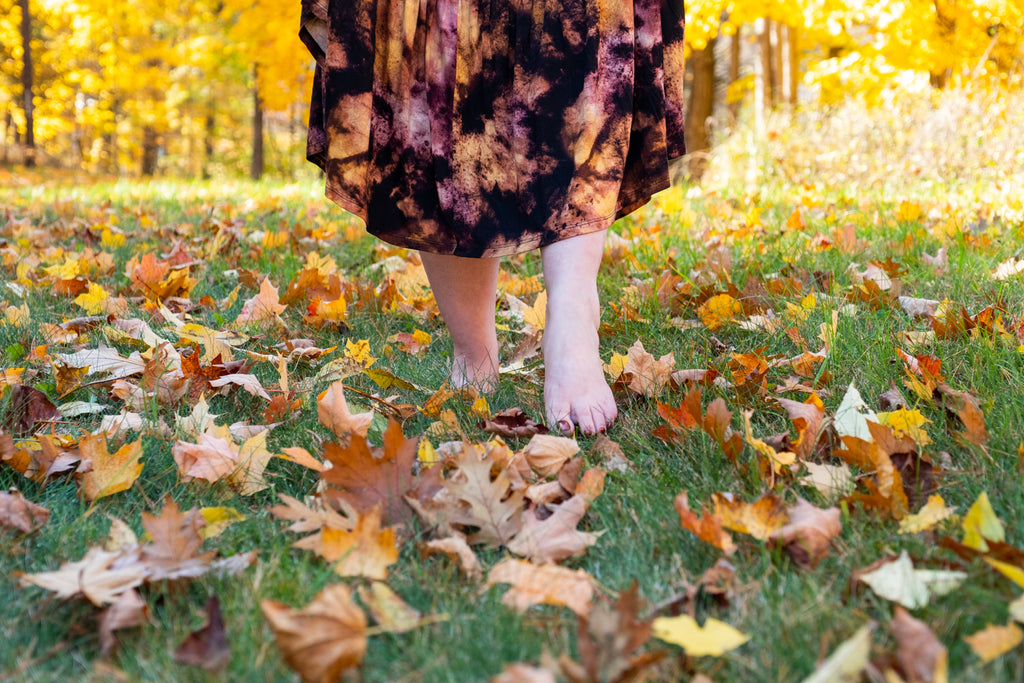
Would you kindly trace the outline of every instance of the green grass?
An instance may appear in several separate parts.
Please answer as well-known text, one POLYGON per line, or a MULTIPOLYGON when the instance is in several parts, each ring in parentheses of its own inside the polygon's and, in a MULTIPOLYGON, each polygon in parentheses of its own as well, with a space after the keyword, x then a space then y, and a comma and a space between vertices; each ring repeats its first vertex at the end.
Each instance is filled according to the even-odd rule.
MULTIPOLYGON (((182 507, 227 505, 247 518, 206 543, 223 555, 258 549, 258 561, 242 575, 145 589, 152 623, 120 632, 121 645, 109 663, 136 681, 208 680, 207 674, 173 663, 173 651, 189 632, 202 626, 202 607, 210 594, 220 598, 232 654, 225 680, 292 680, 258 605, 266 597, 300 607, 337 577, 325 561, 289 546, 297 538, 267 512, 279 492, 302 498, 315 490, 316 476, 280 459, 269 465, 270 490, 242 498, 225 486, 179 481, 167 437, 143 436, 145 468, 134 488, 88 505, 69 478, 38 485, 0 465, 0 488, 16 487, 53 515, 35 534, 0 538, 0 674, 31 681, 102 679, 95 609, 82 602, 56 600, 41 589, 19 586, 11 573, 49 571, 104 541, 112 514, 141 532, 140 515, 167 494, 182 507)), ((965 233, 948 238, 949 270, 940 276, 920 259, 943 246, 933 234, 935 217, 900 223, 895 216, 900 197, 854 201, 821 195, 819 207, 800 206, 806 230, 785 230, 799 191, 782 189, 756 200, 738 193, 688 198, 677 189, 615 228, 639 239, 630 261, 608 262, 600 285, 605 300, 620 304, 626 287, 655 280, 666 269, 689 281, 701 281, 710 229, 733 259, 728 276, 738 289, 781 272, 806 284, 797 296, 766 295, 776 315, 813 290, 821 300, 804 321, 787 321, 817 351, 819 330, 851 286, 847 266, 890 257, 907 267, 902 294, 961 302, 971 312, 1001 301, 1007 328, 1024 315, 1024 279, 995 282, 989 274, 999 262, 1015 254, 1024 225, 1010 214, 983 235, 965 233), (813 239, 851 221, 866 246, 855 254, 810 248, 813 239), (761 227, 739 231, 751 206, 762 207, 761 227), (814 285, 815 273, 832 275, 831 289, 814 285)), ((359 226, 323 201, 314 185, 63 182, 37 179, 0 192, 0 237, 7 241, 1 277, 13 281, 19 262, 36 274, 86 244, 113 254, 114 271, 97 279, 111 294, 128 286, 123 266, 133 254, 168 251, 177 238, 199 252, 214 229, 285 230, 299 238, 313 228, 331 227, 338 236, 318 242, 291 241, 281 250, 262 250, 252 242, 237 241, 196 268, 192 298, 226 296, 237 282, 224 272, 245 268, 267 275, 283 290, 311 249, 334 257, 347 278, 371 282, 380 278, 369 269, 380 252, 373 240, 356 238, 359 226), (129 239, 115 250, 100 247, 96 226, 114 221, 129 239), (46 232, 32 236, 20 226, 23 221, 46 232)), ((851 572, 906 548, 920 565, 935 566, 957 559, 935 545, 936 531, 907 537, 870 512, 844 506, 843 531, 820 566, 805 570, 748 537, 735 534, 740 550, 732 559, 740 585, 725 605, 698 595, 695 614, 726 621, 752 637, 749 643, 720 658, 686 659, 677 649, 654 670, 658 680, 682 680, 699 671, 719 681, 797 681, 868 619, 878 621, 872 655, 895 651, 887 626, 893 606, 864 589, 850 592, 851 572)), ((645 602, 655 605, 685 591, 722 554, 681 528, 672 499, 685 488, 695 509, 707 505, 712 493, 729 491, 751 501, 767 489, 753 465, 745 475, 732 466, 712 440, 698 431, 671 445, 650 434, 661 423, 654 401, 622 394, 619 419, 609 433, 635 465, 634 472, 609 475, 606 488, 584 519, 584 528, 607 531, 594 548, 566 565, 590 572, 611 595, 637 582, 645 602)), ((843 315, 824 369, 832 376, 821 397, 830 416, 852 380, 870 404, 894 382, 928 419, 929 453, 949 452, 954 468, 941 478, 941 495, 962 513, 986 490, 1012 544, 1024 545, 1019 519, 1024 497, 1018 450, 1022 437, 1024 358, 1013 341, 967 338, 933 342, 918 350, 940 356, 949 385, 978 396, 991 434, 988 456, 956 442, 940 409, 906 391, 894 348, 908 349, 900 333, 928 329, 927 321, 911 319, 897 308, 856 307, 855 316, 843 315)), ((576 655, 576 620, 568 611, 543 606, 519 615, 500 604, 501 587, 483 591, 443 557, 421 558, 416 545, 422 533, 404 544, 388 584, 423 613, 447 613, 451 619, 404 634, 371 637, 362 675, 366 681, 484 681, 512 662, 538 663, 543 653, 576 655)), ((419 405, 444 382, 451 347, 439 319, 368 310, 353 311, 344 330, 309 327, 296 304, 284 314, 290 337, 311 337, 321 348, 367 338, 380 366, 426 390, 388 390, 398 401, 419 405), (420 327, 435 337, 424 358, 382 353, 390 335, 420 327)), ((728 377, 729 352, 797 355, 801 349, 783 332, 745 331, 735 324, 679 331, 669 317, 696 318, 696 307, 682 299, 670 316, 649 296, 631 321, 604 310, 603 356, 625 352, 638 338, 655 357, 673 352, 677 368, 715 368, 728 377)), ((960 589, 916 611, 950 650, 951 679, 963 682, 1024 679, 1021 647, 991 663, 982 665, 962 637, 1008 619, 1006 606, 1021 591, 980 561, 965 565, 970 577, 960 589)), ((50 365, 22 356, 45 341, 38 327, 83 314, 79 308, 41 282, 20 299, 9 289, 0 289, 0 306, 28 304, 33 316, 27 327, 0 324, 4 367, 26 367, 25 382, 54 394, 50 365)), ((790 428, 784 413, 764 400, 707 387, 704 404, 721 395, 734 412, 733 428, 742 429, 740 410, 754 410, 754 433, 760 437, 790 428)), ((313 386, 300 412, 269 434, 271 452, 297 444, 318 453, 315 395, 326 386, 313 386)), ((518 405, 539 420, 543 415, 537 368, 523 377, 505 378, 489 402, 493 411, 518 405)), ((219 422, 262 421, 263 401, 238 392, 210 399, 219 422)), ((214 328, 233 320, 254 289, 243 287, 232 309, 197 311, 195 321, 214 328)), ((505 261, 503 267, 522 277, 540 272, 539 258, 532 254, 505 261)), ((59 400, 98 400, 119 407, 103 385, 81 388, 59 400)), ((466 404, 451 401, 461 426, 472 440, 485 440, 466 404)), ((784 479, 776 490, 789 503, 800 495, 824 505, 814 492, 784 479)), ((281 331, 255 329, 247 348, 269 348, 281 331)), ((72 435, 96 428, 98 418, 81 418, 58 425, 72 435)), ((421 435, 433 420, 418 414, 404 424, 406 435, 421 435)), ((265 362, 252 369, 268 386, 276 381, 276 370, 265 362)), ((992 208, 981 204, 956 210, 963 223, 992 208)), ((314 376, 317 366, 290 366, 292 382, 314 376)), ((189 406, 157 409, 169 424, 189 406)), ((666 389, 658 399, 678 406, 683 392, 666 389)), ((368 378, 347 381, 365 393, 378 391, 368 378)), ((782 368, 769 373, 769 388, 781 383, 789 373, 782 368)), ((487 569, 505 554, 488 550, 480 558, 487 569)), ((160 330, 153 318, 134 304, 126 317, 141 316, 160 330)), ((514 329, 504 335, 507 353, 521 337, 514 329)), ((588 439, 580 439, 590 464, 596 461, 588 439)), ((942 213, 941 196, 921 203, 942 213)), ((754 465, 755 453, 747 448, 740 463, 754 465)), ((102 337, 91 333, 84 346, 95 346, 102 337)))

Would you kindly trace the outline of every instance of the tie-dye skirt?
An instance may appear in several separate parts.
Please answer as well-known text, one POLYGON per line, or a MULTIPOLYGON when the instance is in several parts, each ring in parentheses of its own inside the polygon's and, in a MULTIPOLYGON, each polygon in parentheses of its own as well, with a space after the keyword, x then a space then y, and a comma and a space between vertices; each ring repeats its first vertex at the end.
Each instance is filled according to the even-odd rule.
POLYGON ((302 39, 317 60, 306 155, 326 172, 326 196, 365 221, 369 232, 398 246, 469 257, 490 257, 530 250, 565 238, 605 229, 617 218, 638 208, 670 183, 668 161, 684 153, 682 102, 684 17, 682 0, 302 0, 302 39))

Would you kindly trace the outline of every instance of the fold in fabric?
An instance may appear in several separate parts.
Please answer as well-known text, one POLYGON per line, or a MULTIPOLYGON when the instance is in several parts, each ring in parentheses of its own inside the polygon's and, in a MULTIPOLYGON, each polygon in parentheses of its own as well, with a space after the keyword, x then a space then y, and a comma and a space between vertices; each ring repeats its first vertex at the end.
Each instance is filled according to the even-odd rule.
POLYGON ((471 257, 495 256, 529 250, 566 238, 607 228, 616 218, 638 208, 669 183, 668 161, 684 153, 682 114, 684 8, 675 0, 302 0, 301 38, 317 62, 306 156, 326 171, 326 196, 364 220, 370 233, 399 246, 471 257))

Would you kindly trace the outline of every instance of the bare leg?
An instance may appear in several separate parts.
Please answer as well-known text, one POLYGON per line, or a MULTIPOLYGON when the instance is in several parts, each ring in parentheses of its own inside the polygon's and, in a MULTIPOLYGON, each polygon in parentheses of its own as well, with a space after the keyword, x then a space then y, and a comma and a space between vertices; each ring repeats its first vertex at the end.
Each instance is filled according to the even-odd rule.
POLYGON ((452 336, 454 347, 451 381, 454 388, 472 385, 484 392, 496 387, 499 363, 495 324, 495 313, 499 258, 477 259, 419 252, 442 316, 452 336))
POLYGON ((611 391, 605 379, 599 352, 600 307, 597 289, 597 276, 603 254, 605 230, 563 240, 542 248, 542 261, 548 297, 546 320, 542 344, 545 363, 545 409, 549 425, 566 432, 572 432, 574 423, 586 434, 594 434, 606 428, 617 417, 617 408, 611 391))

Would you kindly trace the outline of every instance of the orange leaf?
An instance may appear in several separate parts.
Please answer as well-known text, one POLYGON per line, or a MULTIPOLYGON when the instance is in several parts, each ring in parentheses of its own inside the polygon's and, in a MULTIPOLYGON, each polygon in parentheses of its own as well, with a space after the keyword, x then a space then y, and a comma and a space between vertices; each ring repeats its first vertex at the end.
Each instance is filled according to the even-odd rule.
POLYGON ((721 527, 752 536, 760 540, 766 540, 771 534, 784 526, 788 520, 787 514, 782 505, 782 501, 774 493, 768 493, 753 503, 747 503, 740 500, 732 500, 724 495, 717 493, 712 496, 715 517, 721 520, 721 527))
POLYGON ((547 604, 567 607, 580 616, 589 614, 594 590, 594 579, 584 571, 567 569, 556 565, 537 566, 525 561, 510 558, 506 558, 494 566, 488 574, 487 587, 502 583, 512 584, 502 599, 503 603, 521 612, 531 606, 539 604, 547 604))
POLYGON ((379 507, 360 515, 353 530, 340 529, 325 525, 318 536, 314 535, 296 542, 293 546, 313 550, 329 562, 336 562, 335 571, 342 576, 359 576, 380 580, 387 579, 387 567, 398 561, 398 549, 395 542, 395 528, 381 529, 381 516, 379 507))
POLYGON ((83 461, 91 461, 91 469, 79 475, 82 495, 86 501, 91 501, 123 491, 130 487, 140 475, 144 466, 140 459, 142 452, 141 439, 126 444, 113 454, 108 453, 105 436, 87 434, 81 437, 79 445, 83 461))
POLYGON ((698 517, 688 506, 688 493, 684 490, 675 499, 675 508, 680 517, 682 526, 693 533, 700 539, 723 550, 727 556, 736 552, 736 547, 730 535, 723 530, 722 520, 713 514, 698 517))

